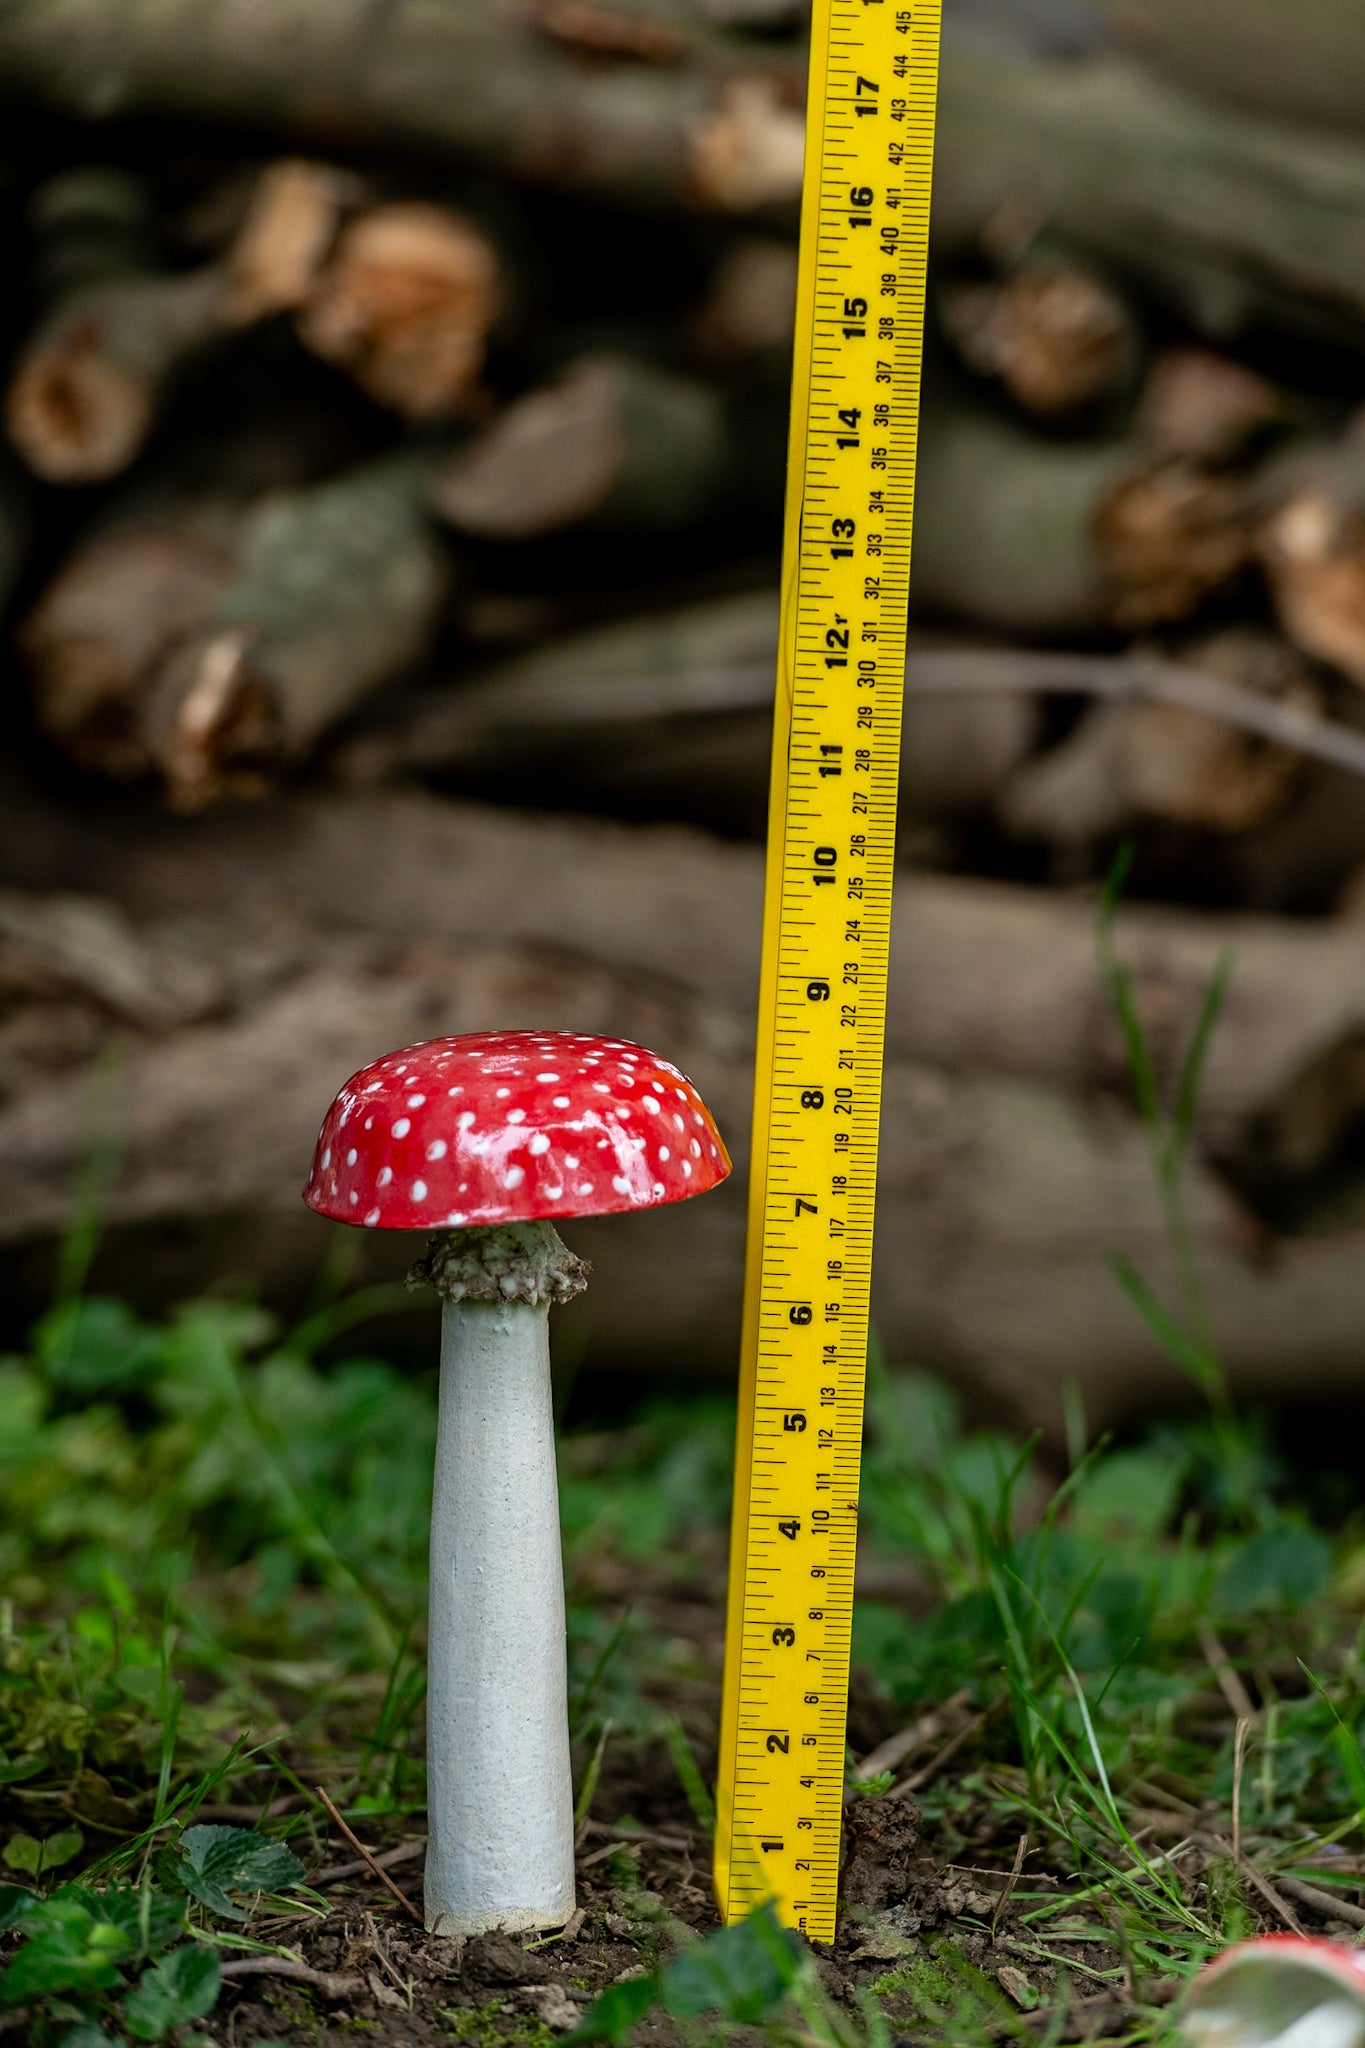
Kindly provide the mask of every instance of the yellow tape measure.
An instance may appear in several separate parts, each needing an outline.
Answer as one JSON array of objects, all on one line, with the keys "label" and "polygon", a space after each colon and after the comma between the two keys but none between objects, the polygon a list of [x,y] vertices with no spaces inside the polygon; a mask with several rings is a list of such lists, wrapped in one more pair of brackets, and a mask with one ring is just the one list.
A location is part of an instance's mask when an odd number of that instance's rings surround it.
[{"label": "yellow tape measure", "polygon": [[728,1922],[773,1897],[785,1921],[823,1942],[835,1931],[861,1437],[918,412],[940,0],[816,0],[812,28],[714,1880],[722,1915]]}]

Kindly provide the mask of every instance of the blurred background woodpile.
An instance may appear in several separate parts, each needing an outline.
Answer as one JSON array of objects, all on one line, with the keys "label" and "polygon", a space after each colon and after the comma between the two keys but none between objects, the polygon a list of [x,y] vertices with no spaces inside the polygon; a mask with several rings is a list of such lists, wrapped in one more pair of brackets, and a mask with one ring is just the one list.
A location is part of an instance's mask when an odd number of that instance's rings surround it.
[{"label": "blurred background woodpile", "polygon": [[[609,1029],[641,1037],[689,1068],[745,1154],[804,93],[800,0],[395,0],[381,11],[318,0],[266,12],[244,0],[10,0],[0,11],[6,449],[0,459],[0,583],[7,614],[0,854],[0,1273],[10,1333],[44,1297],[72,1219],[100,1217],[95,1276],[147,1307],[211,1285],[298,1303],[330,1255],[297,1196],[318,1116],[345,1073],[401,1040],[494,1024]],[[1118,936],[1167,1086],[1222,954],[1234,961],[1194,1126],[1189,1216],[1233,1387],[1324,1399],[1355,1387],[1365,1338],[1365,100],[1365,19],[1336,0],[947,0],[914,575],[878,1274],[878,1324],[891,1357],[947,1371],[1002,1415],[1057,1427],[1067,1381],[1098,1423],[1173,1397],[1180,1382],[1108,1269],[1122,1251],[1161,1288],[1172,1278],[1159,1194],[1095,953],[1095,900],[1123,839],[1136,849]],[[727,1372],[733,1357],[744,1214],[741,1186],[707,1203],[582,1231],[599,1271],[577,1340],[592,1365]],[[353,1234],[353,1278],[397,1275],[408,1246]]]}]

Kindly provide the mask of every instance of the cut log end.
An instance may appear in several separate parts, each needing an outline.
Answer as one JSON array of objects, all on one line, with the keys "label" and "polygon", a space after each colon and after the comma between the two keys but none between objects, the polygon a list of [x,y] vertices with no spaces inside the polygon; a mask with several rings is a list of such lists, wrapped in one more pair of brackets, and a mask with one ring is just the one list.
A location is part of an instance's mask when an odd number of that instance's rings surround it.
[{"label": "cut log end", "polygon": [[1289,496],[1270,519],[1261,540],[1261,553],[1283,627],[1301,648],[1338,668],[1354,683],[1365,688],[1365,517],[1325,482],[1309,482]]},{"label": "cut log end", "polygon": [[757,75],[726,81],[714,106],[692,132],[691,181],[695,198],[702,207],[719,212],[744,212],[797,201],[801,194],[805,141],[804,117],[799,109],[788,103],[777,82]]},{"label": "cut log end", "polygon": [[243,326],[277,313],[296,310],[306,301],[335,239],[342,200],[350,181],[345,173],[330,165],[292,157],[272,164],[260,176],[226,262],[229,284],[224,316],[231,325]]},{"label": "cut log end", "polygon": [[1237,480],[1207,473],[1186,462],[1158,464],[1120,484],[1101,507],[1096,526],[1096,544],[1114,587],[1112,614],[1115,624],[1131,629],[1189,618],[1210,593],[1230,583],[1246,564],[1253,539],[1247,490]]},{"label": "cut log end", "polygon": [[453,415],[466,408],[476,392],[491,330],[500,312],[502,293],[498,261],[491,244],[475,224],[446,208],[416,202],[373,207],[344,228],[334,255],[316,281],[299,316],[300,337],[316,354],[346,370],[375,401],[414,420]]},{"label": "cut log end", "polygon": [[151,383],[133,369],[104,357],[95,323],[87,322],[37,351],[18,370],[8,396],[7,423],[11,439],[28,467],[44,481],[67,485],[93,484],[114,477],[129,465],[142,445],[154,416],[155,396]]},{"label": "cut log end", "polygon": [[616,378],[609,363],[593,359],[574,365],[556,382],[519,400],[468,449],[457,455],[438,472],[431,487],[432,508],[461,533],[490,539],[520,540],[564,530],[591,516],[609,497],[624,458],[623,433]]},{"label": "cut log end", "polygon": [[1259,434],[1287,417],[1285,397],[1266,379],[1246,365],[1210,349],[1178,345],[1161,350],[1153,362],[1140,399],[1136,425],[1139,440],[1158,456],[1217,465],[1234,461]]},{"label": "cut log end", "polygon": [[1089,411],[1118,392],[1131,371],[1133,356],[1132,324],[1120,296],[1100,277],[1078,265],[1059,263],[1027,268],[998,284],[955,284],[944,289],[939,303],[944,324],[966,363],[979,374],[999,381],[1021,408],[1044,420],[1063,420]]}]

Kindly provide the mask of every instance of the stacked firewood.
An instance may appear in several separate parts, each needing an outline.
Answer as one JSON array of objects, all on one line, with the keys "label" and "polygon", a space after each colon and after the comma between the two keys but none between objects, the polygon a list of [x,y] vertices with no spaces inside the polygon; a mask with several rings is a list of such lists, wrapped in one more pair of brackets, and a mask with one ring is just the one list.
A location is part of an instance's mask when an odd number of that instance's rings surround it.
[{"label": "stacked firewood", "polygon": [[[0,893],[0,1251],[16,1305],[39,1297],[107,1120],[121,1163],[103,1190],[106,1279],[151,1300],[222,1277],[289,1298],[317,1251],[316,1226],[292,1215],[311,1119],[341,1074],[403,1037],[509,1021],[634,1030],[690,1062],[744,1137],[803,131],[803,21],[795,0],[396,1],[374,16],[315,0],[268,19],[244,0],[72,0],[57,29],[45,0],[14,0],[0,15],[8,264],[0,578],[13,635]],[[1052,1425],[1068,1379],[1106,1416],[1176,1382],[1105,1266],[1122,1249],[1161,1287],[1172,1272],[1160,1201],[1092,951],[1095,889],[1129,838],[1138,908],[1119,919],[1163,1080],[1172,1076],[1222,948],[1238,955],[1197,1121],[1188,1200],[1230,1372],[1242,1386],[1330,1386],[1353,1375],[1365,1294],[1358,1154],[1365,1086],[1365,121],[1344,81],[1365,59],[1365,25],[1332,0],[1234,37],[1224,2],[959,0],[944,45],[903,760],[905,889],[894,976],[879,1309],[886,1343]],[[732,1349],[743,1206],[736,1196],[642,1233],[602,1226],[593,1342],[604,1361],[639,1342],[636,1301],[677,1305],[675,1363]]]}]

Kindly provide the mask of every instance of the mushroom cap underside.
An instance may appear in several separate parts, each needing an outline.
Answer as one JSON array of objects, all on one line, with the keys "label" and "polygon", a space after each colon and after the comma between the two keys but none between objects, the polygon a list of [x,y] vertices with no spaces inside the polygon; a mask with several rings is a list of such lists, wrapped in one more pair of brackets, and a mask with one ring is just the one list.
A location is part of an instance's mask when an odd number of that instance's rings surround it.
[{"label": "mushroom cap underside", "polygon": [[571,1033],[503,1031],[434,1039],[387,1054],[349,1078],[324,1119],[303,1200],[332,1220],[381,1228],[424,1230],[623,1212],[677,1201],[708,1190],[728,1175],[731,1163],[712,1118],[692,1083],[667,1061],[628,1041]]}]

